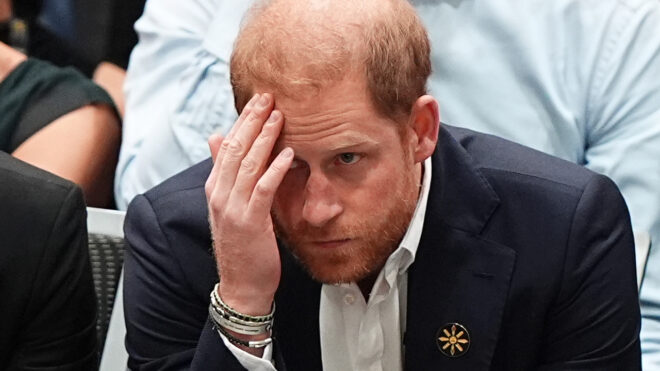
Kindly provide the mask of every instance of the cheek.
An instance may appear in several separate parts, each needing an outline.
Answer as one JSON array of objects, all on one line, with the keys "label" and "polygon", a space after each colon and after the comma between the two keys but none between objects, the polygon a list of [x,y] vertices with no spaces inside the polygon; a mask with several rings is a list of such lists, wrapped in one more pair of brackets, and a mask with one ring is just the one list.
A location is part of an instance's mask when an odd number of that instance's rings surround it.
[{"label": "cheek", "polygon": [[398,177],[404,176],[400,167],[394,160],[390,162],[381,162],[377,167],[373,168],[359,185],[353,184],[346,184],[343,188],[352,190],[344,195],[344,204],[346,214],[352,214],[358,213],[362,217],[371,215],[384,207],[398,191]]},{"label": "cheek", "polygon": [[414,165],[407,157],[404,153],[400,153],[400,157],[391,159],[390,161],[386,161],[375,176],[371,185],[369,197],[378,205],[385,205],[385,203],[392,201],[392,198],[407,196],[410,192],[414,192],[413,187],[407,179],[414,178]]}]

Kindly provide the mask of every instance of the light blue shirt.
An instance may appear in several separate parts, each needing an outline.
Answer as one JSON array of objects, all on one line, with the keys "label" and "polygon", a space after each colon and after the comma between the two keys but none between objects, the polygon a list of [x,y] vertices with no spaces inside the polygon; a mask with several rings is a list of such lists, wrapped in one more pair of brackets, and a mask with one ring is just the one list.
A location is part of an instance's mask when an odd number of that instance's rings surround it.
[{"label": "light blue shirt", "polygon": [[[660,185],[660,0],[417,0],[413,1],[427,27],[432,45],[433,72],[428,90],[440,103],[443,122],[501,136],[579,164],[609,176],[618,184],[630,208],[634,229],[648,232],[656,246],[651,252],[641,294],[643,320],[642,335],[644,369],[660,369]],[[119,207],[124,208],[133,196],[143,192],[179,171],[210,156],[205,139],[213,132],[227,133],[236,116],[228,71],[228,61],[241,16],[249,5],[247,1],[199,0],[193,2],[173,0],[148,0],[143,17],[135,24],[141,39],[131,57],[126,85],[127,102],[123,141],[115,188]]]}]

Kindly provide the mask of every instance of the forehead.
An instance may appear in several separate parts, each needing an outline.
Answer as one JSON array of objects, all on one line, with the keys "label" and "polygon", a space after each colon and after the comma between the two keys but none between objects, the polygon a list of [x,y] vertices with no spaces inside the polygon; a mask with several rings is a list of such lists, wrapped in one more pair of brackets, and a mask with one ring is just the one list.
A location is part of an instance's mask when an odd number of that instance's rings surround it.
[{"label": "forehead", "polygon": [[342,81],[309,94],[292,97],[286,96],[279,96],[275,93],[275,108],[283,113],[285,121],[279,141],[283,146],[301,147],[308,146],[324,146],[324,149],[335,149],[334,147],[357,145],[363,143],[376,144],[382,136],[395,127],[395,123],[382,115],[375,109],[362,78],[358,79],[345,78]]}]

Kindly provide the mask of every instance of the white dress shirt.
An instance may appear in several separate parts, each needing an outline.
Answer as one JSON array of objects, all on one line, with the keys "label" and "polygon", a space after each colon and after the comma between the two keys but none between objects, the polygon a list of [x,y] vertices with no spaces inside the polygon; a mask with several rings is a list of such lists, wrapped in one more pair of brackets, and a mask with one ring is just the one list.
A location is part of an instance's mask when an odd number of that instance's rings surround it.
[{"label": "white dress shirt", "polygon": [[[406,326],[407,283],[408,269],[414,261],[423,228],[431,177],[431,157],[423,163],[424,169],[419,199],[410,224],[398,248],[390,255],[375,281],[368,300],[365,299],[356,283],[331,285],[323,284],[321,291],[319,318],[321,350],[323,369],[329,371],[363,370],[368,371],[399,371],[403,369],[404,352],[402,339]],[[225,344],[236,357],[243,367],[250,371],[276,371],[271,361],[272,357],[272,346],[267,346],[262,358],[255,357],[233,345],[227,338],[220,334]]]}]

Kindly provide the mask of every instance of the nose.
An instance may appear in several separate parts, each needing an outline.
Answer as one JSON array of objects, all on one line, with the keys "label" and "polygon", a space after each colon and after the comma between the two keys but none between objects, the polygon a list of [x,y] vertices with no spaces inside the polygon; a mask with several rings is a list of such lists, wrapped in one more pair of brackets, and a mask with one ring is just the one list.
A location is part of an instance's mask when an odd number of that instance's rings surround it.
[{"label": "nose", "polygon": [[329,180],[322,174],[310,174],[305,189],[305,197],[302,215],[303,219],[311,225],[315,227],[321,227],[339,215],[343,212],[343,208],[335,195]]}]

